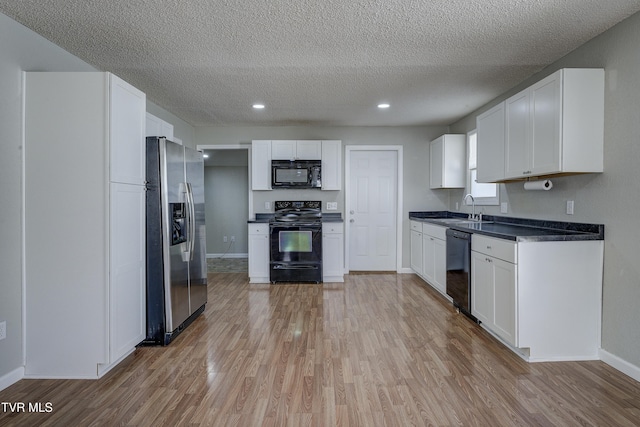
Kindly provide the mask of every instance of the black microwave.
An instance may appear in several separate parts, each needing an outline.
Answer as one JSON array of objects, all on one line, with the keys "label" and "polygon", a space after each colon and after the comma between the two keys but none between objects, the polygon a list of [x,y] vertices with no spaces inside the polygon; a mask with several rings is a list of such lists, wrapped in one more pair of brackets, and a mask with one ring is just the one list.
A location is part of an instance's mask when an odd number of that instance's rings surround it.
[{"label": "black microwave", "polygon": [[321,188],[321,160],[272,160],[272,188]]}]

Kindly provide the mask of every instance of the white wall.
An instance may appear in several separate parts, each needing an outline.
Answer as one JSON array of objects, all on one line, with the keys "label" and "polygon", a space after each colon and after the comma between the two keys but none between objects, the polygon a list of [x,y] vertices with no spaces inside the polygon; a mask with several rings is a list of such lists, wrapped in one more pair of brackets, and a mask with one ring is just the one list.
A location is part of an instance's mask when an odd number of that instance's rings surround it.
[{"label": "white wall", "polygon": [[[475,113],[452,125],[452,132],[466,132],[474,128],[476,115],[527,86],[561,68],[604,68],[606,81],[605,90],[604,173],[557,178],[553,178],[554,188],[547,192],[525,192],[521,182],[502,185],[500,199],[509,202],[510,216],[605,224],[605,247],[602,344],[604,350],[640,368],[640,265],[638,255],[640,244],[640,228],[638,219],[640,210],[640,166],[640,57],[638,49],[640,38],[640,14],[636,14],[600,36],[592,40]],[[575,200],[575,216],[565,215],[566,200]],[[464,196],[462,191],[452,192],[451,207]],[[498,207],[486,207],[485,212],[499,215]],[[567,300],[567,310],[572,310],[571,302]]]}]

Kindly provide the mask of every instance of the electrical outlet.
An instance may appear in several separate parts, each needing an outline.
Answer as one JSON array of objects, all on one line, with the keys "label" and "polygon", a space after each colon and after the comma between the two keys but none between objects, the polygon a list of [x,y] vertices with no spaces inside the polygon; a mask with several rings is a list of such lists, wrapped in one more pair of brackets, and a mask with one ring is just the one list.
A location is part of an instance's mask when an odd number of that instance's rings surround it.
[{"label": "electrical outlet", "polygon": [[231,236],[231,242],[235,242],[235,236]]},{"label": "electrical outlet", "polygon": [[265,210],[269,211],[271,208],[271,203],[268,201],[267,200],[264,204],[264,206]]},{"label": "electrical outlet", "polygon": [[574,213],[574,201],[572,200],[568,200],[566,203],[566,214],[569,215],[573,215]]},{"label": "electrical outlet", "polygon": [[228,242],[228,237],[226,236],[223,237],[223,242],[226,243]]},{"label": "electrical outlet", "polygon": [[508,213],[508,203],[506,202],[501,202],[500,207],[500,212],[504,214]]},{"label": "electrical outlet", "polygon": [[337,210],[337,202],[327,202],[327,206],[326,209],[329,210]]},{"label": "electrical outlet", "polygon": [[7,331],[6,330],[6,321],[2,321],[1,323],[0,321],[0,340],[2,340],[6,338]]}]

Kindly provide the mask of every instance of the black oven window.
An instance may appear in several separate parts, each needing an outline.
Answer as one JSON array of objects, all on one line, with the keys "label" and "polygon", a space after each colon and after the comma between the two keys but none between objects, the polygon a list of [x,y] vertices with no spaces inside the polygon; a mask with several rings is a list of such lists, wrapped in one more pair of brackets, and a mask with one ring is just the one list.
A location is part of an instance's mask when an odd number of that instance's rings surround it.
[{"label": "black oven window", "polygon": [[279,252],[312,252],[312,231],[279,231]]}]

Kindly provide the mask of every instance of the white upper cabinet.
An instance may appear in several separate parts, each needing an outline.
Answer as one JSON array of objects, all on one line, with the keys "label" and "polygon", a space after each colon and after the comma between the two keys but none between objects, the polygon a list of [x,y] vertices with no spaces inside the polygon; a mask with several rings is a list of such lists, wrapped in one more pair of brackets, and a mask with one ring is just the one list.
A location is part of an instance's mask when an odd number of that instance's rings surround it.
[{"label": "white upper cabinet", "polygon": [[109,106],[110,120],[109,124],[110,132],[110,181],[124,183],[143,185],[145,181],[145,121],[146,97],[144,93],[114,75],[110,75],[110,95]]},{"label": "white upper cabinet", "polygon": [[558,174],[603,172],[604,88],[604,69],[562,69],[506,100],[505,105],[505,179],[513,179]]},{"label": "white upper cabinet", "polygon": [[504,168],[505,164],[504,160],[505,140],[505,102],[504,101],[478,116],[476,120],[477,138],[477,182],[483,182],[485,183],[496,182],[504,179]]},{"label": "white upper cabinet", "polygon": [[251,178],[252,186],[252,190],[271,190],[271,171],[272,149],[272,144],[270,140],[252,140],[251,153],[252,160],[251,169],[252,174]]},{"label": "white upper cabinet", "polygon": [[174,129],[173,125],[149,113],[146,113],[146,136],[162,136],[167,138],[168,140],[176,142],[174,136]]},{"label": "white upper cabinet", "polygon": [[321,160],[321,141],[313,140],[272,140],[272,160]]},{"label": "white upper cabinet", "polygon": [[430,143],[430,189],[451,188],[464,188],[466,184],[466,135],[445,134]]},{"label": "white upper cabinet", "polygon": [[275,140],[271,142],[271,160],[291,160],[295,159],[296,155],[296,140]]},{"label": "white upper cabinet", "polygon": [[341,157],[342,151],[342,145],[340,140],[326,140],[322,142],[321,164],[322,166],[322,190],[341,190],[342,186],[342,181],[341,177],[342,167]]}]

